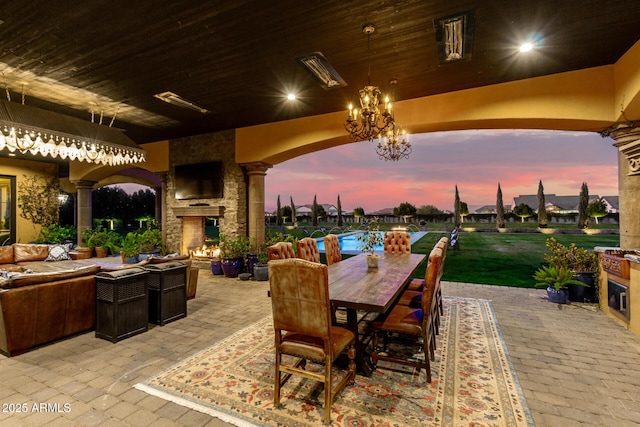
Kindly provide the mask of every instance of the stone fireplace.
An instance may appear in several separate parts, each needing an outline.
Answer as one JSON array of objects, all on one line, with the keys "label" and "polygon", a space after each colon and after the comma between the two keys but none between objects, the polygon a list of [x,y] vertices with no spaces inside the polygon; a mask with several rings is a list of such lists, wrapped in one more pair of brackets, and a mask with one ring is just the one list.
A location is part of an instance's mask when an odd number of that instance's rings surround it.
[{"label": "stone fireplace", "polygon": [[224,206],[194,206],[188,207],[174,208],[174,214],[181,219],[181,227],[180,254],[190,254],[193,250],[201,247],[205,240],[205,217],[215,217],[219,218],[223,217],[224,210]]},{"label": "stone fireplace", "polygon": [[[183,255],[189,255],[191,250],[203,246],[205,234],[205,218],[217,218],[221,234],[233,236],[238,235],[247,235],[247,187],[245,172],[235,161],[235,132],[230,130],[169,141],[168,148],[168,171],[163,178],[163,230],[166,234],[165,240],[170,249]],[[187,165],[208,162],[223,162],[223,198],[182,200],[176,198],[175,165]]]}]

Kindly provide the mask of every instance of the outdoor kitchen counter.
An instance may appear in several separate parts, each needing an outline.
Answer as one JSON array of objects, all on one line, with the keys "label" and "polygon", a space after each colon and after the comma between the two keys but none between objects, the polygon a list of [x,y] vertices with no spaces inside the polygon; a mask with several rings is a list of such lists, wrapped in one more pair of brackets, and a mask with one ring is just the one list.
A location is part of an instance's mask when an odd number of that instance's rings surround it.
[{"label": "outdoor kitchen counter", "polygon": [[602,272],[599,281],[600,309],[612,318],[635,334],[640,336],[640,257],[636,251],[623,250],[619,248],[597,247],[593,249],[598,253]]}]

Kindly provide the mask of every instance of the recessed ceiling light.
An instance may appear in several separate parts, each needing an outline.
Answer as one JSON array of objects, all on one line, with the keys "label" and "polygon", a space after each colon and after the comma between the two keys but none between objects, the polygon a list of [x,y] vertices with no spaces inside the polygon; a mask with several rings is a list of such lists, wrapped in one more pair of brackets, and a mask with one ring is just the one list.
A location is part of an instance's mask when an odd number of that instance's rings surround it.
[{"label": "recessed ceiling light", "polygon": [[296,99],[296,95],[292,93],[290,93],[287,95],[287,99],[291,101],[295,100]]},{"label": "recessed ceiling light", "polygon": [[524,53],[529,52],[533,49],[534,45],[535,44],[531,43],[527,42],[528,43],[524,43],[520,46],[519,50]]}]

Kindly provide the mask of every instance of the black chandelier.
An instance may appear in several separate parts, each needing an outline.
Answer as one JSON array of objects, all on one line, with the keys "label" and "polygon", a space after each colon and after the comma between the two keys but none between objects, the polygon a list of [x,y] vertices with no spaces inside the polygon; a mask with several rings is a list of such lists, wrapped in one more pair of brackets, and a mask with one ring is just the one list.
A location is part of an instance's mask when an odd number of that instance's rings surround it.
[{"label": "black chandelier", "polygon": [[382,93],[378,87],[371,85],[370,70],[371,70],[370,57],[370,36],[375,30],[374,24],[366,24],[363,28],[363,32],[367,35],[369,68],[368,71],[368,83],[363,89],[359,90],[360,110],[353,108],[352,104],[349,105],[349,114],[344,126],[353,140],[359,141],[366,140],[373,141],[377,136],[391,125],[394,121],[391,111],[391,104],[387,96],[384,101],[384,108],[381,113],[379,105],[382,99]]}]

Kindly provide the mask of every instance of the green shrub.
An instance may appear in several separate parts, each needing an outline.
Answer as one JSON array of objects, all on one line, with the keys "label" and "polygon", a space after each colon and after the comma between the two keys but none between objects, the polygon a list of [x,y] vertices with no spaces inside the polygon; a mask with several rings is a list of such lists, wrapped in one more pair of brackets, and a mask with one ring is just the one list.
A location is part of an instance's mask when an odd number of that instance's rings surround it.
[{"label": "green shrub", "polygon": [[56,224],[52,224],[47,226],[43,226],[40,231],[39,236],[35,240],[36,243],[46,243],[53,244],[62,243],[66,241],[76,241],[77,237],[77,231],[75,227],[71,226],[60,226]]}]

